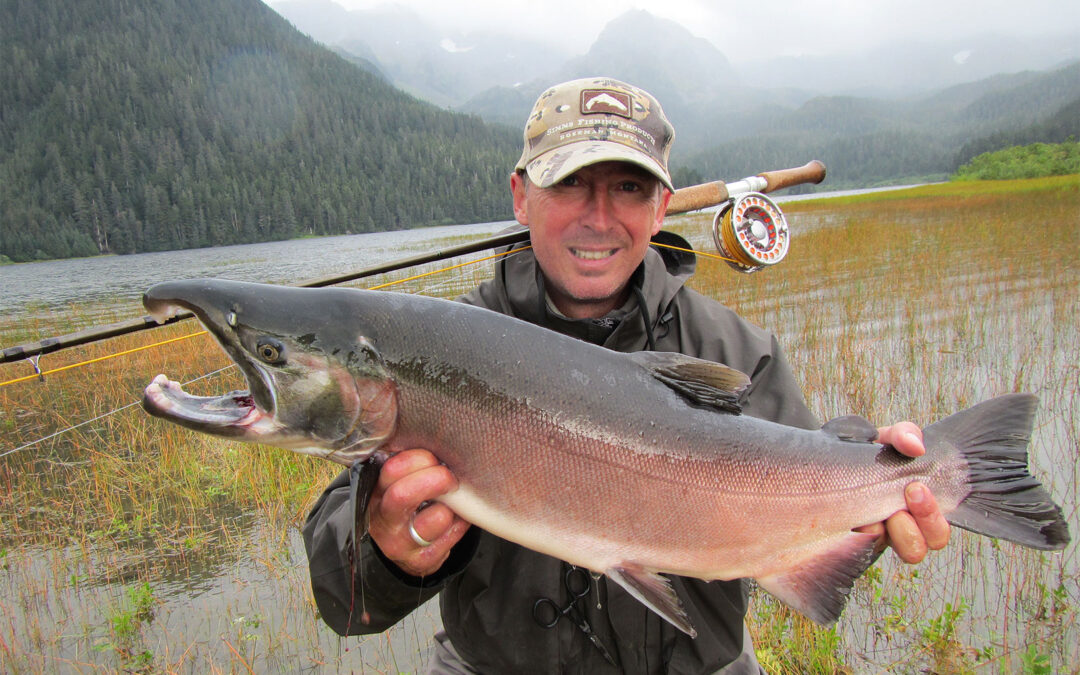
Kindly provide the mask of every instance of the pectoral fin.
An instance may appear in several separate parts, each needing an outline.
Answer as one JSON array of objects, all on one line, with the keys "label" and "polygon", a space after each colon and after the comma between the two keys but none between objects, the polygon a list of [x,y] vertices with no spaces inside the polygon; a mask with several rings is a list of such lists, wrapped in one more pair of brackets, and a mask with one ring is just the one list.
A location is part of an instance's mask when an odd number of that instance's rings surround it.
[{"label": "pectoral fin", "polygon": [[352,542],[352,567],[350,577],[354,584],[352,598],[356,597],[355,591],[358,586],[361,591],[361,622],[367,624],[369,619],[364,600],[362,580],[358,579],[362,556],[362,542],[367,532],[368,520],[367,510],[379,477],[381,466],[385,459],[382,453],[375,452],[364,458],[353,462],[349,469],[349,508],[353,515]]},{"label": "pectoral fin", "polygon": [[350,511],[353,515],[354,562],[359,560],[359,549],[360,543],[367,530],[367,510],[370,500],[378,481],[380,471],[384,458],[379,452],[370,454],[367,458],[353,462],[349,469],[349,497]]},{"label": "pectoral fin", "polygon": [[623,588],[632,596],[679,629],[693,637],[698,636],[678,597],[667,578],[659,574],[633,564],[624,565],[606,570],[605,574]]},{"label": "pectoral fin", "polygon": [[795,567],[769,576],[759,577],[757,581],[761,587],[789,606],[820,624],[831,624],[838,619],[846,603],[854,582],[876,560],[875,549],[877,537],[871,534],[859,532],[847,532],[836,539],[825,553],[812,558]]}]

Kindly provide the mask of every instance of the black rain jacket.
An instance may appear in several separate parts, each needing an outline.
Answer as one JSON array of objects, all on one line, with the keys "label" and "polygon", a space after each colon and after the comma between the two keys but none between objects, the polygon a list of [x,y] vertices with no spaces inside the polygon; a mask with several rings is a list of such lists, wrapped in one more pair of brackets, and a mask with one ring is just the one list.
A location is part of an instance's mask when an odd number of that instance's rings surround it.
[{"label": "black rain jacket", "polygon": [[[360,622],[359,602],[350,597],[351,514],[348,509],[348,476],[344,471],[315,504],[304,527],[314,597],[324,620],[341,635],[384,631],[440,591],[443,627],[455,648],[468,664],[482,673],[712,673],[740,656],[748,595],[745,580],[707,582],[674,576],[672,583],[699,635],[694,640],[666,622],[604,576],[592,582],[588,597],[577,603],[594,631],[618,664],[613,668],[573,622],[564,620],[547,630],[533,619],[533,606],[539,598],[550,598],[564,608],[569,598],[563,583],[568,564],[496,537],[473,525],[437,575],[421,579],[407,575],[384,557],[371,540],[364,541],[361,574],[370,624]],[[742,400],[744,414],[804,428],[818,428],[775,338],[720,304],[684,286],[696,267],[694,255],[653,247],[632,280],[635,300],[601,320],[570,320],[553,313],[545,301],[542,276],[530,251],[518,252],[498,263],[495,277],[461,299],[624,353],[654,348],[724,363],[751,376],[751,383]],[[662,231],[656,239],[689,248],[675,235]]]}]

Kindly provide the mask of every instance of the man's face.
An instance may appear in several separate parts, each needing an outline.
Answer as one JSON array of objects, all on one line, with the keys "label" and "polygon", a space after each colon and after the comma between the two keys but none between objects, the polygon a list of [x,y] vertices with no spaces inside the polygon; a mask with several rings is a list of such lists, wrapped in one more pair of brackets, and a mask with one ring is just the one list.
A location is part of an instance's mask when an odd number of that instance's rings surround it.
[{"label": "man's face", "polygon": [[671,195],[653,175],[631,164],[618,162],[604,162],[583,168],[551,187],[539,188],[524,175],[515,173],[511,177],[515,215],[518,221],[529,228],[534,253],[544,273],[548,293],[559,310],[569,318],[597,318],[620,306],[626,300],[629,278],[644,258],[651,236],[661,229],[665,210]]}]

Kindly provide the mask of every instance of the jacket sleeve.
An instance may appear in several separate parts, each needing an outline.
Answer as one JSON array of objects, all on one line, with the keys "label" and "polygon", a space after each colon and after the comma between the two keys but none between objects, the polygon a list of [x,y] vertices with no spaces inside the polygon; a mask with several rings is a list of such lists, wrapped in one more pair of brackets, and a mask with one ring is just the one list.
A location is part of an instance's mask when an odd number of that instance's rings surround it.
[{"label": "jacket sleeve", "polygon": [[348,471],[344,471],[329,485],[311,510],[303,528],[303,535],[308,558],[313,595],[323,620],[340,635],[367,634],[386,630],[439,592],[449,578],[460,572],[474,555],[479,537],[478,528],[472,527],[455,547],[450,557],[436,575],[423,578],[409,576],[385,557],[370,538],[364,536],[361,547],[361,559],[355,577],[351,574],[353,551],[353,516],[349,508],[349,486]]}]

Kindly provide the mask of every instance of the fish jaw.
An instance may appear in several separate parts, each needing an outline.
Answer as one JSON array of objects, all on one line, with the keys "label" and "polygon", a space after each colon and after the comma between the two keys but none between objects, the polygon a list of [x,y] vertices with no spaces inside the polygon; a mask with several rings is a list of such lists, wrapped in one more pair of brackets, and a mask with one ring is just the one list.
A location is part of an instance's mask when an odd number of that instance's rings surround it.
[{"label": "fish jaw", "polygon": [[[366,457],[393,435],[397,417],[396,388],[384,371],[373,346],[361,336],[346,350],[310,334],[297,338],[284,327],[289,319],[275,302],[255,301],[244,292],[252,285],[238,282],[193,281],[158,284],[144,294],[144,305],[158,321],[185,309],[192,311],[242,371],[250,389],[211,397],[192,396],[178,383],[160,374],[144,390],[143,407],[148,413],[193,430],[245,442],[257,442],[327,459],[347,466]],[[285,294],[300,289],[278,289]]]},{"label": "fish jaw", "polygon": [[233,437],[241,441],[275,444],[269,439],[281,436],[282,427],[274,417],[258,407],[249,391],[235,391],[217,396],[195,396],[186,392],[179,383],[160,374],[150,382],[143,394],[143,408],[151,415],[169,420],[189,429],[219,436]]}]

